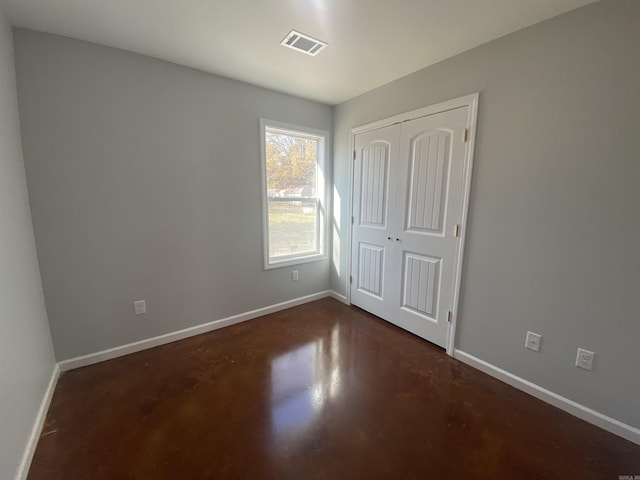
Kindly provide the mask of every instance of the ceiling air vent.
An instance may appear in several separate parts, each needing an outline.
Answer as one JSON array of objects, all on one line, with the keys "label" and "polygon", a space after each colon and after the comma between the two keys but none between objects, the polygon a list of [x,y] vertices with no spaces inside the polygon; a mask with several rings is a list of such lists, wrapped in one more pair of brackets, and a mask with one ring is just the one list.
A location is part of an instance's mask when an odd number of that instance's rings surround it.
[{"label": "ceiling air vent", "polygon": [[296,31],[293,30],[282,40],[281,45],[307,54],[312,56],[316,55],[325,48],[328,44]]}]

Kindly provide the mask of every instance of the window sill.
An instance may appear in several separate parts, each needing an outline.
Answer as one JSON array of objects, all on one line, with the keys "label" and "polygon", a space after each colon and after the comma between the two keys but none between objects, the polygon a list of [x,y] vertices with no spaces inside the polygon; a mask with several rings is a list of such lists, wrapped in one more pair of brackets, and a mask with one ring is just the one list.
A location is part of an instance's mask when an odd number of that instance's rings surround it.
[{"label": "window sill", "polygon": [[291,258],[284,258],[281,260],[272,260],[264,265],[264,270],[269,270],[279,268],[299,265],[303,264],[327,260],[329,256],[326,254],[313,254],[309,255]]}]

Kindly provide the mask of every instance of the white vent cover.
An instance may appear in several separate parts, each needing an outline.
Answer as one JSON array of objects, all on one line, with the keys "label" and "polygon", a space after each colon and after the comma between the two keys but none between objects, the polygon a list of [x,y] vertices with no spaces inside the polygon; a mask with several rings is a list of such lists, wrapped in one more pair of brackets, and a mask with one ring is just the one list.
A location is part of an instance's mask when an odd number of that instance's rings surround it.
[{"label": "white vent cover", "polygon": [[325,48],[329,44],[293,30],[282,40],[281,45],[307,54],[312,56],[316,55]]}]

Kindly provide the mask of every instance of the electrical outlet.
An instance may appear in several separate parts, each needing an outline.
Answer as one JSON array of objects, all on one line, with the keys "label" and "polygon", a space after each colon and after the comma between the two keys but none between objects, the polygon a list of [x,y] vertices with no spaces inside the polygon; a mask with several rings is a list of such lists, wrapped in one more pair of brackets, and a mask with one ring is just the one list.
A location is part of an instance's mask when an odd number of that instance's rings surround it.
[{"label": "electrical outlet", "polygon": [[299,279],[299,275],[297,270],[293,270],[295,271],[292,271],[292,281],[298,281]]},{"label": "electrical outlet", "polygon": [[526,336],[525,347],[533,351],[540,352],[541,346],[542,336],[533,332],[528,331]]},{"label": "electrical outlet", "polygon": [[134,310],[136,315],[146,314],[146,304],[145,300],[137,300],[139,301],[134,301]]},{"label": "electrical outlet", "polygon": [[593,364],[595,353],[582,348],[578,348],[577,353],[576,361],[575,365],[580,368],[591,371],[593,368]]}]

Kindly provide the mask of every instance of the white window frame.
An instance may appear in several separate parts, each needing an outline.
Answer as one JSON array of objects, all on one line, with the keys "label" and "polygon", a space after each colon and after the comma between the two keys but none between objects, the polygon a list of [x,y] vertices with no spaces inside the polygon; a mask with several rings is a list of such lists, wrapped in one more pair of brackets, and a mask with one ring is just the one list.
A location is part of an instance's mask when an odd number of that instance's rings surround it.
[{"label": "white window frame", "polygon": [[[326,155],[329,139],[328,131],[262,118],[260,122],[261,178],[262,192],[263,242],[264,270],[320,261],[328,259],[327,236],[328,224],[327,183],[326,168],[327,164]],[[316,193],[320,216],[316,241],[318,245],[318,251],[297,253],[270,258],[269,253],[269,226],[267,188],[266,161],[266,128],[274,129],[297,136],[307,136],[314,139],[319,139],[318,157],[317,162]]]}]

